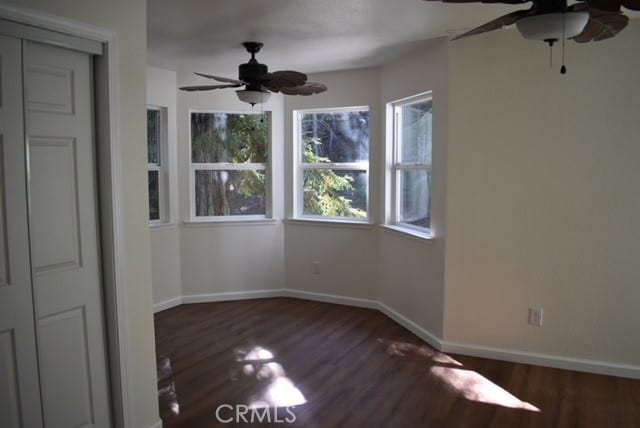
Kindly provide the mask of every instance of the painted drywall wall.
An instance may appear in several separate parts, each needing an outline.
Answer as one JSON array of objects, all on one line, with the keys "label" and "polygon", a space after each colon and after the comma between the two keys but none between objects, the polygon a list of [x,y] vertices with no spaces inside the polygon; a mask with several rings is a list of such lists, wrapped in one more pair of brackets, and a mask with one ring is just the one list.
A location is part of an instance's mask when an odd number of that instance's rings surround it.
[{"label": "painted drywall wall", "polygon": [[[272,206],[274,222],[249,224],[227,223],[190,224],[190,190],[189,109],[235,112],[252,111],[249,105],[238,100],[233,89],[194,93],[178,92],[178,123],[179,217],[183,222],[180,234],[182,290],[184,296],[203,295],[225,292],[253,291],[284,288],[284,231],[281,221],[284,212],[282,189],[284,188],[283,177],[283,101],[281,95],[274,94],[264,106],[264,110],[271,111],[272,127],[272,150],[271,154],[272,170]],[[178,73],[178,86],[202,83],[203,79],[189,74]],[[260,112],[260,107],[256,107],[255,111]]]},{"label": "painted drywall wall", "polygon": [[[192,295],[282,288],[378,300],[433,334],[455,343],[638,365],[639,346],[632,340],[638,325],[633,318],[639,275],[632,263],[640,241],[632,222],[640,212],[633,190],[639,187],[638,148],[633,139],[638,132],[639,90],[633,79],[639,70],[639,59],[631,44],[638,35],[638,24],[634,22],[616,39],[593,45],[568,44],[566,77],[548,68],[546,45],[522,40],[509,30],[451,43],[437,39],[381,68],[317,74],[309,78],[329,84],[329,92],[311,97],[276,97],[265,107],[274,113],[274,212],[277,218],[292,216],[292,111],[298,109],[371,105],[372,117],[371,192],[372,222],[381,222],[385,217],[385,201],[376,199],[389,184],[385,174],[384,103],[432,89],[434,98],[434,165],[433,222],[435,239],[427,242],[379,227],[357,227],[297,222],[249,225],[181,225],[181,246],[183,295]],[[180,220],[189,218],[188,109],[245,110],[231,90],[224,93],[179,95]],[[540,305],[545,311],[543,328],[527,326],[527,307]],[[177,76],[180,84],[197,83],[193,76]],[[313,261],[320,262],[320,274],[313,274]]]},{"label": "painted drywall wall", "polygon": [[[373,299],[376,295],[377,281],[374,267],[377,263],[377,234],[372,226],[347,226],[327,224],[292,223],[285,224],[286,283],[288,288],[310,292],[336,294],[340,296]],[[379,182],[376,178],[380,172],[379,153],[381,146],[380,132],[379,73],[377,69],[366,69],[311,75],[308,80],[325,83],[329,89],[324,93],[308,97],[286,97],[284,102],[285,130],[286,185],[285,192],[288,217],[293,217],[292,182],[293,160],[293,111],[302,109],[365,106],[370,107],[370,193],[370,214],[372,222],[378,221]],[[313,273],[313,262],[320,262],[320,274]]]},{"label": "painted drywall wall", "polygon": [[[555,49],[554,69],[549,69],[548,48],[542,43],[526,41],[512,31],[496,32],[450,43],[450,130],[448,156],[445,339],[455,342],[636,365],[640,364],[638,305],[640,298],[638,259],[640,252],[640,199],[637,194],[640,187],[640,86],[639,21],[632,20],[628,28],[611,40],[582,45],[568,42],[566,53],[567,75],[560,75],[559,49]],[[544,307],[543,327],[527,325],[528,306]]]},{"label": "painted drywall wall", "polygon": [[[285,239],[286,267],[286,288],[307,292],[327,294],[350,298],[376,299],[377,281],[375,268],[377,261],[377,234],[374,226],[364,228],[315,223],[306,224],[297,222],[286,224]],[[314,263],[318,263],[318,273],[314,273]]]},{"label": "painted drywall wall", "polygon": [[29,8],[77,22],[106,29],[117,33],[120,41],[118,54],[120,91],[119,96],[119,117],[121,148],[121,164],[124,184],[122,197],[123,245],[121,249],[128,260],[122,277],[123,285],[122,289],[127,290],[127,307],[119,309],[127,311],[129,348],[123,351],[128,351],[129,374],[131,378],[130,393],[130,426],[147,427],[159,421],[156,380],[149,240],[149,231],[147,223],[147,204],[145,104],[146,50],[146,2],[142,0],[115,0],[107,2],[90,2],[78,0],[20,0],[19,7]]},{"label": "painted drywall wall", "polygon": [[[421,45],[414,51],[381,68],[318,74],[309,78],[328,84],[329,89],[326,93],[307,98],[291,97],[285,99],[285,130],[293,130],[293,110],[302,109],[367,105],[371,108],[370,206],[372,223],[383,222],[386,216],[383,191],[388,185],[385,175],[385,103],[430,90],[434,92],[434,138],[434,206],[433,221],[436,238],[428,242],[394,231],[377,227],[361,228],[324,224],[310,224],[294,221],[285,225],[286,284],[288,288],[310,292],[378,300],[415,322],[422,328],[436,335],[442,335],[444,264],[446,149],[448,118],[447,46],[445,41],[439,40]],[[287,184],[291,183],[293,159],[292,154],[292,133],[287,135]],[[293,212],[292,191],[288,189],[286,205],[290,216]],[[313,273],[313,262],[320,262],[320,274]]]},{"label": "painted drywall wall", "polygon": [[[441,38],[426,43],[417,49],[381,68],[381,105],[427,91],[432,91],[433,103],[433,162],[432,217],[433,239],[428,242],[395,231],[383,228],[379,228],[378,295],[379,300],[438,337],[442,337],[444,286],[445,225],[445,201],[448,125],[448,70],[447,41]],[[390,194],[390,177],[384,173],[380,175],[384,179],[381,185]],[[381,216],[389,216],[390,203],[388,199],[382,206],[387,208]],[[387,159],[391,160],[390,152],[391,140],[387,145],[388,154]],[[386,120],[382,122],[385,128],[389,126]]]},{"label": "painted drywall wall", "polygon": [[151,233],[150,237],[153,293],[153,303],[157,304],[177,299],[182,295],[181,282],[180,249],[178,218],[177,171],[177,78],[176,72],[153,67],[147,67],[147,105],[165,108],[167,113],[167,154],[160,160],[167,169],[167,192],[162,195],[168,197],[168,206],[166,224],[150,227]]}]

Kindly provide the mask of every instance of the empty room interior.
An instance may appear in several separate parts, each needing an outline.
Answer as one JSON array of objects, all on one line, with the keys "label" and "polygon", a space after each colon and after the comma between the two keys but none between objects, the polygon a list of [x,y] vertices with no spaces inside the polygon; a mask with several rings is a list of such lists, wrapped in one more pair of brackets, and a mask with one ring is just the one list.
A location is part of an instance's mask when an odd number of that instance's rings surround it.
[{"label": "empty room interior", "polygon": [[640,427],[640,109],[640,4],[638,0],[520,1],[329,0],[115,0],[108,2],[24,0],[0,3],[0,246],[0,427],[82,426],[147,428],[238,426],[346,427]]}]

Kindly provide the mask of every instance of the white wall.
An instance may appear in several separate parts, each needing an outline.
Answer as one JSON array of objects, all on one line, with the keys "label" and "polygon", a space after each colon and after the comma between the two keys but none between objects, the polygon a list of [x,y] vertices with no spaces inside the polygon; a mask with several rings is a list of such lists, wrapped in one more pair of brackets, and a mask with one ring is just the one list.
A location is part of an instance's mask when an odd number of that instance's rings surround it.
[{"label": "white wall", "polygon": [[[606,363],[639,364],[640,348],[636,340],[640,272],[634,264],[640,249],[640,229],[634,224],[640,212],[636,189],[640,188],[640,146],[636,142],[640,127],[640,86],[634,82],[640,71],[640,57],[632,44],[640,34],[639,24],[634,21],[617,38],[597,44],[567,44],[568,75],[562,77],[557,69],[549,70],[546,44],[525,41],[512,31],[501,31],[452,43],[437,39],[381,68],[317,74],[309,78],[328,84],[328,92],[310,97],[276,97],[266,106],[274,113],[274,210],[278,219],[292,216],[292,110],[363,105],[371,106],[371,219],[376,224],[385,218],[385,201],[379,198],[389,183],[384,173],[384,105],[388,102],[432,89],[434,99],[434,139],[433,240],[426,242],[380,227],[321,224],[297,221],[255,225],[184,225],[180,234],[183,295],[283,288],[381,301],[431,334],[443,339],[446,346],[467,345],[602,361]],[[243,109],[232,91],[210,94],[180,94],[178,108],[180,189],[180,219],[188,219],[188,108]],[[544,307],[544,327],[527,326],[527,307]],[[196,83],[192,76],[177,76],[180,84]],[[320,274],[312,274],[313,261],[320,261]]]},{"label": "white wall", "polygon": [[[436,39],[383,67],[381,71],[381,105],[427,91],[432,91],[433,103],[433,159],[432,224],[434,239],[427,242],[389,229],[380,228],[378,274],[379,300],[411,320],[435,336],[442,337],[444,284],[445,224],[445,198],[448,127],[448,71],[447,40]],[[390,188],[390,177],[381,174],[385,179],[383,188]],[[383,120],[383,127],[388,126]]]},{"label": "white wall", "polygon": [[97,26],[117,33],[120,41],[118,58],[119,68],[119,118],[121,147],[122,173],[125,185],[121,196],[124,237],[122,249],[128,262],[122,275],[123,289],[127,291],[127,307],[119,309],[126,311],[129,345],[127,359],[129,363],[129,375],[131,379],[130,397],[131,427],[147,427],[159,420],[158,411],[155,360],[149,240],[146,165],[145,91],[146,63],[146,2],[142,0],[114,0],[107,2],[90,2],[79,0],[20,0],[19,7],[27,7],[88,25]]},{"label": "white wall", "polygon": [[[285,99],[285,115],[287,170],[286,189],[288,214],[292,214],[291,188],[292,166],[292,111],[298,109],[367,105],[371,107],[371,153],[370,162],[371,190],[370,213],[373,223],[383,222],[385,217],[382,191],[388,184],[385,179],[385,103],[431,90],[434,97],[434,164],[433,225],[436,237],[429,242],[386,229],[379,228],[291,222],[286,224],[285,238],[286,283],[288,288],[309,292],[378,300],[414,322],[420,327],[437,336],[442,334],[444,266],[446,149],[448,118],[447,41],[439,40],[427,43],[410,53],[381,68],[317,74],[309,78],[327,84],[329,91],[312,97],[289,97]],[[320,275],[312,272],[313,261],[320,262]]]},{"label": "white wall", "polygon": [[[348,297],[375,299],[376,295],[377,234],[373,226],[349,226],[325,224],[291,223],[285,225],[286,284],[288,288],[310,292],[333,294]],[[307,97],[293,96],[286,97],[284,103],[285,126],[286,186],[282,189],[286,195],[287,214],[292,217],[293,207],[291,182],[293,167],[293,110],[303,109],[360,106],[370,106],[370,207],[370,215],[375,223],[378,217],[379,189],[380,158],[378,154],[381,148],[380,121],[379,71],[375,69],[366,69],[311,75],[308,80],[321,82],[327,85],[328,90],[324,93]],[[312,273],[312,262],[320,262],[320,274]]]},{"label": "white wall", "polygon": [[175,72],[154,67],[147,67],[147,105],[167,108],[167,156],[160,161],[168,168],[168,192],[162,194],[169,196],[166,224],[151,227],[151,256],[153,288],[153,300],[154,304],[174,301],[182,296],[181,281],[180,250],[178,219],[177,170],[177,77]]},{"label": "white wall", "polygon": [[[283,96],[274,94],[264,106],[264,111],[271,111],[272,127],[272,172],[273,216],[277,221],[269,223],[241,224],[234,223],[182,224],[180,239],[183,295],[188,296],[237,291],[253,291],[284,288],[284,233],[281,221],[284,213],[283,194]],[[179,219],[188,222],[190,214],[189,187],[189,109],[208,109],[222,111],[252,111],[249,105],[238,100],[233,89],[206,92],[178,92],[178,103]],[[203,83],[203,79],[190,74],[178,74],[178,86]],[[258,105],[254,111],[261,111]]]},{"label": "white wall", "polygon": [[[524,40],[514,31],[501,31],[450,43],[450,126],[447,199],[447,217],[445,339],[455,342],[638,365],[640,361],[638,306],[640,299],[640,272],[638,261],[640,250],[640,143],[640,85],[639,22],[635,20],[614,39],[583,45],[567,42],[567,75],[559,75],[559,49],[555,49],[554,70],[548,68],[548,46]],[[527,325],[528,306],[544,307],[544,326],[538,328]]]}]

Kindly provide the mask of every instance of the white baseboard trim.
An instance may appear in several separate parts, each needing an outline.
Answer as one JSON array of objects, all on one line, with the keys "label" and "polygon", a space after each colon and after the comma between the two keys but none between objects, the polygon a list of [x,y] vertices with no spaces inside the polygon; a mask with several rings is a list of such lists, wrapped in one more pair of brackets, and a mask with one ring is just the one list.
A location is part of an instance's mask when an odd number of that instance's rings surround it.
[{"label": "white baseboard trim", "polygon": [[284,289],[283,292],[282,297],[289,297],[322,302],[358,307],[373,309],[378,309],[379,304],[377,301],[361,298],[348,297],[331,294],[306,291],[291,289]]},{"label": "white baseboard trim", "polygon": [[201,303],[238,300],[254,299],[263,298],[282,297],[284,289],[268,289],[266,290],[259,290],[245,291],[231,292],[209,293],[205,294],[185,295],[182,296],[182,303],[188,304],[191,303]]},{"label": "white baseboard trim", "polygon": [[183,303],[183,299],[182,296],[179,296],[174,298],[163,301],[156,303],[153,305],[153,309],[154,313],[155,313],[181,305]]},{"label": "white baseboard trim", "polygon": [[378,310],[435,348],[440,350],[440,339],[428,331],[390,307],[381,302],[368,299],[348,297],[331,294],[313,292],[290,289],[284,289],[285,296],[329,303],[360,307]]},{"label": "white baseboard trim", "polygon": [[154,304],[154,312],[166,309],[182,304],[227,301],[263,298],[282,297],[288,297],[378,310],[435,348],[443,352],[513,362],[592,373],[636,379],[640,379],[640,367],[636,366],[592,360],[573,358],[513,350],[465,344],[443,340],[392,308],[381,302],[369,299],[349,297],[332,294],[282,288],[251,291],[229,292],[187,295]]},{"label": "white baseboard trim", "polygon": [[163,423],[161,419],[152,424],[149,428],[161,428],[163,427]]},{"label": "white baseboard trim", "polygon": [[629,378],[640,379],[640,366],[636,366],[602,361],[566,357],[507,349],[479,346],[445,341],[441,341],[441,351],[451,353],[478,357],[511,362],[528,364],[584,372]]},{"label": "white baseboard trim", "polygon": [[436,349],[441,350],[441,339],[436,336],[427,330],[421,327],[411,320],[390,307],[383,303],[378,302],[378,310],[405,328]]}]

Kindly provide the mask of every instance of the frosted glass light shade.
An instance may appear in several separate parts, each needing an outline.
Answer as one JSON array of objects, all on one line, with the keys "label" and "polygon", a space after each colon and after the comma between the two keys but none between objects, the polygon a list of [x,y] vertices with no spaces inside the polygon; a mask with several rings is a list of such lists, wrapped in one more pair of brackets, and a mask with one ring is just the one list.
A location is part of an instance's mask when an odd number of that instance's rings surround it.
[{"label": "frosted glass light shade", "polygon": [[245,90],[237,90],[236,93],[239,100],[253,105],[256,104],[260,104],[264,103],[268,101],[270,97],[270,92],[263,91]]},{"label": "frosted glass light shade", "polygon": [[516,26],[521,35],[526,39],[547,41],[552,40],[561,40],[563,37],[563,18],[564,20],[564,38],[571,38],[581,33],[588,22],[589,16],[588,12],[584,11],[576,11],[578,12],[556,13],[549,13],[529,16],[518,19]]}]

